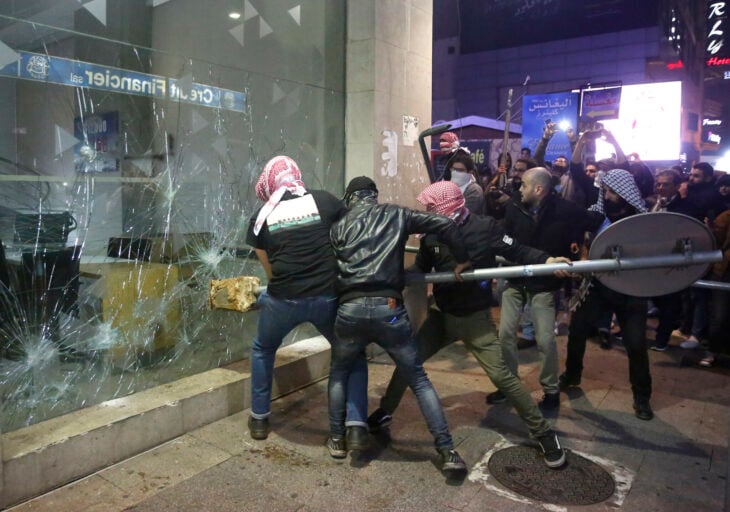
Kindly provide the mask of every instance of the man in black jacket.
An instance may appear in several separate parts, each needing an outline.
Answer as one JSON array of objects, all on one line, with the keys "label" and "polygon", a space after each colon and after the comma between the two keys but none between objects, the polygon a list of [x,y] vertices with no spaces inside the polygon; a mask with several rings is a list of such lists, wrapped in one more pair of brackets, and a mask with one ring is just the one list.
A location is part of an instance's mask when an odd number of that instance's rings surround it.
[{"label": "man in black jacket", "polygon": [[[510,372],[504,364],[495,326],[490,313],[491,297],[491,280],[435,284],[433,290],[436,306],[429,309],[427,318],[418,332],[420,356],[425,361],[444,347],[461,339],[494,383],[509,399],[544,452],[546,465],[559,468],[566,459],[557,437],[518,378]],[[484,268],[496,266],[495,255],[500,255],[514,261],[526,264],[569,262],[567,258],[552,258],[545,252],[518,244],[508,237],[494,218],[472,214],[465,206],[465,200],[459,189],[451,183],[440,182],[428,186],[418,197],[418,201],[425,205],[428,211],[453,218],[466,245],[470,260],[475,267]],[[432,235],[427,235],[421,241],[415,264],[409,271],[428,273],[432,271],[447,272],[455,269],[456,261],[449,248]],[[372,431],[379,430],[390,424],[393,414],[405,392],[406,380],[400,369],[396,369],[377,410],[367,419]]]},{"label": "man in black jacket", "polygon": [[[604,311],[614,311],[623,334],[623,342],[629,361],[629,377],[633,394],[633,405],[636,417],[642,420],[650,420],[654,417],[650,402],[652,387],[646,337],[647,299],[628,295],[610,289],[597,280],[589,278],[590,288],[585,300],[572,315],[569,330],[565,371],[559,378],[559,384],[562,389],[580,385],[587,337]],[[608,172],[603,178],[598,200],[590,209],[605,214],[609,221],[614,222],[633,215],[646,212],[645,205],[632,175],[623,169],[615,169]]]},{"label": "man in black jacket", "polygon": [[441,458],[441,470],[446,474],[466,471],[466,464],[455,450],[439,398],[424,370],[402,298],[404,283],[404,257],[406,241],[411,233],[432,233],[437,235],[453,249],[457,263],[454,269],[456,277],[468,266],[468,255],[454,222],[447,218],[393,205],[377,203],[377,189],[374,182],[366,176],[352,179],[347,188],[345,200],[350,209],[332,228],[330,234],[338,265],[339,273],[337,281],[339,304],[335,325],[337,340],[332,347],[330,375],[328,387],[330,430],[327,446],[332,457],[341,458],[346,456],[345,426],[346,402],[348,377],[359,355],[369,343],[376,343],[385,349],[405,376],[418,401]]},{"label": "man in black jacket", "polygon": [[[523,177],[521,197],[507,204],[505,216],[505,232],[518,243],[531,246],[553,255],[570,258],[571,248],[583,240],[584,232],[597,230],[604,220],[604,216],[596,212],[589,212],[572,202],[562,198],[552,188],[552,176],[545,168],[539,167],[527,171]],[[517,329],[523,307],[529,304],[540,358],[540,381],[544,394],[541,404],[546,410],[559,407],[558,360],[554,326],[556,315],[555,295],[563,285],[563,280],[553,276],[540,277],[508,279],[508,285],[502,295],[499,336],[506,365],[514,375],[518,376]],[[501,403],[506,397],[499,390],[487,396],[488,403]]]}]

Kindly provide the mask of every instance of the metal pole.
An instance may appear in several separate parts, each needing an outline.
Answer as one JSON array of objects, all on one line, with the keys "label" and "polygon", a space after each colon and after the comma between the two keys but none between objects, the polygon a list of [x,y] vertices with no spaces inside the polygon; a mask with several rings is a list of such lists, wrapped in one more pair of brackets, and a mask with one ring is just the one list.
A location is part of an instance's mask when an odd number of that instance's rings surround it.
[{"label": "metal pole", "polygon": [[[668,267],[680,267],[690,265],[707,264],[722,261],[722,254],[720,250],[715,251],[629,258],[590,260],[583,260],[574,262],[570,265],[565,263],[530,265],[480,269],[464,272],[460,275],[463,280],[475,280],[497,278],[531,277],[535,276],[550,275],[559,270],[566,270],[572,273],[589,273],[616,272],[649,268]],[[406,283],[444,283],[456,281],[455,275],[450,272],[441,272],[425,274],[407,274]]]},{"label": "metal pole", "polygon": [[726,291],[730,291],[730,282],[715,281],[703,280],[698,280],[690,286],[694,287],[703,288],[714,290]]}]

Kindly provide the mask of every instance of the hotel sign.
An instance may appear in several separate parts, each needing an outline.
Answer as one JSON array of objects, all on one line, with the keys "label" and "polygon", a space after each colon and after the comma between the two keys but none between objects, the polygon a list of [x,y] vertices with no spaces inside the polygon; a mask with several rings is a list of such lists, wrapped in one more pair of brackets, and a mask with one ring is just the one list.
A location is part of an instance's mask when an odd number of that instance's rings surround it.
[{"label": "hotel sign", "polygon": [[708,0],[708,5],[706,23],[706,65],[710,67],[730,65],[730,52],[728,48],[728,40],[725,35],[725,31],[730,25],[727,18],[728,12],[728,1],[722,0]]}]

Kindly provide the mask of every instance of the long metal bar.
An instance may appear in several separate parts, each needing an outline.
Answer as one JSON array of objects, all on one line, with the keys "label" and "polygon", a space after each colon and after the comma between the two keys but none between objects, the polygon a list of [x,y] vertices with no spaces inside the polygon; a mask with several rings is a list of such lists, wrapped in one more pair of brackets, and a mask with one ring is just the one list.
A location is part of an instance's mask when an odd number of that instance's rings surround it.
[{"label": "long metal bar", "polygon": [[730,291],[730,282],[715,281],[703,280],[699,280],[691,285],[692,287],[705,288],[713,290]]},{"label": "long metal bar", "polygon": [[[565,263],[509,266],[469,271],[461,273],[462,280],[475,280],[497,278],[505,278],[528,277],[550,275],[559,270],[566,270],[572,273],[598,273],[664,267],[681,267],[689,265],[707,264],[722,261],[722,251],[714,251],[642,257],[590,260],[576,261],[569,265]],[[408,273],[406,277],[407,283],[443,283],[456,281],[455,276],[451,271],[425,274]]]}]

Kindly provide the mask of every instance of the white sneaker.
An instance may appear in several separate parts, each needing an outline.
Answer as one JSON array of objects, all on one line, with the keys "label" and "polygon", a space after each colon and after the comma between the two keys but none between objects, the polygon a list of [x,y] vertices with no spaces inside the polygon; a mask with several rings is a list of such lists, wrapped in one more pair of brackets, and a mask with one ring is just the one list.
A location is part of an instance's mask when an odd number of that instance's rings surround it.
[{"label": "white sneaker", "polygon": [[681,343],[680,347],[684,349],[693,349],[697,348],[700,344],[699,340],[694,336],[690,336],[687,340]]}]

